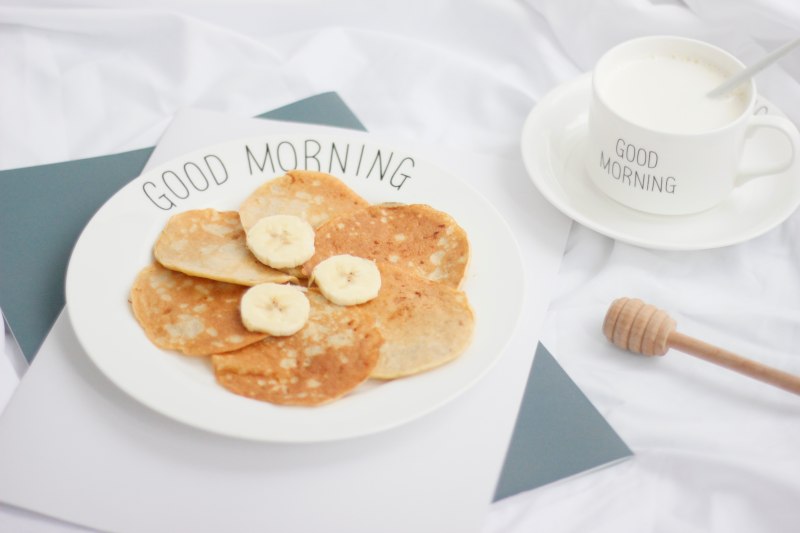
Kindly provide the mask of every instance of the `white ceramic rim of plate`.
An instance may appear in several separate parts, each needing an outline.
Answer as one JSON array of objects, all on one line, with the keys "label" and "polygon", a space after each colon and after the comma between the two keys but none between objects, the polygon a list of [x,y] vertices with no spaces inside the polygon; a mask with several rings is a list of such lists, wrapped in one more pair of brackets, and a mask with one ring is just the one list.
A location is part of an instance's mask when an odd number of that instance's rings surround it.
[{"label": "white ceramic rim of plate", "polygon": [[[242,439],[275,442],[323,442],[363,436],[399,426],[437,409],[466,391],[488,372],[502,355],[518,324],[521,313],[525,278],[518,246],[502,215],[472,187],[410,151],[373,141],[369,137],[308,133],[280,135],[270,134],[239,139],[195,150],[143,173],[109,199],[86,225],[73,250],[66,276],[67,311],[76,334],[87,355],[112,382],[141,403],[170,418],[207,431]],[[471,245],[470,265],[463,286],[475,311],[476,325],[472,344],[460,358],[439,368],[421,374],[385,383],[368,383],[339,401],[313,408],[278,406],[237,396],[216,384],[208,362],[158,349],[147,340],[131,312],[126,298],[137,271],[150,263],[152,244],[169,216],[183,210],[210,207],[233,211],[249,193],[264,181],[284,173],[280,166],[242,179],[238,172],[245,168],[241,155],[250,147],[273,147],[289,142],[299,152],[310,141],[369,154],[379,161],[377,172],[364,176],[349,163],[345,172],[333,172],[370,202],[391,201],[427,203],[452,215],[467,232]],[[195,164],[201,167],[208,154],[221,158],[229,180],[242,180],[232,186],[226,180],[214,193],[213,184],[201,193],[194,191],[175,209],[160,212],[144,194],[145,187],[155,196],[153,186],[165,174]],[[401,170],[412,177],[400,188],[389,186],[388,175],[399,161],[414,162]],[[388,169],[384,179],[378,179],[382,163]]]},{"label": "white ceramic rim of plate", "polygon": [[[559,175],[553,168],[553,146],[565,136],[571,121],[577,121],[588,112],[591,87],[591,73],[586,73],[554,88],[531,110],[524,123],[521,136],[521,152],[528,176],[544,197],[557,209],[579,223],[599,233],[625,243],[652,249],[679,251],[711,249],[737,244],[762,235],[780,224],[794,212],[800,204],[800,169],[797,159],[792,168],[782,173],[754,180],[740,188],[721,204],[705,212],[689,215],[656,215],[635,210],[614,201],[593,185],[581,166],[568,176]],[[781,180],[786,190],[780,189],[778,205],[757,205],[746,200],[744,187],[758,191],[767,186],[768,180]],[[571,193],[563,186],[569,180],[580,181],[585,198],[583,204],[577,194]],[[667,227],[671,228],[671,236],[682,237],[678,239],[651,238],[646,235],[647,230],[660,231]],[[742,221],[748,214],[752,223],[736,231],[727,231],[726,221]],[[766,106],[780,113],[779,108],[760,95],[756,108]],[[707,233],[698,230],[709,224],[721,226],[720,231]],[[589,201],[601,212],[592,214],[587,207]],[[586,134],[585,124],[582,133],[576,125],[573,135]],[[585,100],[585,105],[576,106],[574,99]]]}]

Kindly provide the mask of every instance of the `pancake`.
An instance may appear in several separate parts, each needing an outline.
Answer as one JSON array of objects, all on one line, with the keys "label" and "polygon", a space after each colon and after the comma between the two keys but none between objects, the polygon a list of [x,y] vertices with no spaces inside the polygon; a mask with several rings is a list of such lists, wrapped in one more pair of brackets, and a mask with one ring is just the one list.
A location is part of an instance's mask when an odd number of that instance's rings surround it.
[{"label": "pancake", "polygon": [[210,357],[216,377],[221,385],[235,394],[277,404],[310,406],[328,403],[350,392],[369,377],[378,360],[382,338],[370,316],[357,307],[343,307],[330,303],[314,289],[307,292],[311,307],[309,321],[298,333],[287,337],[271,337],[237,351]]},{"label": "pancake", "polygon": [[348,254],[388,263],[408,269],[425,278],[458,288],[464,276],[469,258],[469,243],[465,232],[450,215],[423,204],[385,204],[371,206],[352,213],[336,217],[317,229],[315,239],[315,255],[300,269],[299,276],[308,277],[316,264],[333,255]]},{"label": "pancake", "polygon": [[313,171],[293,170],[282,176],[268,181],[255,190],[240,206],[239,213],[243,227],[248,230],[263,217],[282,214],[299,216],[316,228],[334,216],[343,214],[366,207],[368,203],[337,178],[328,174]]},{"label": "pancake", "polygon": [[154,246],[154,258],[165,267],[190,275],[236,284],[250,286],[266,282],[283,283],[297,280],[292,276],[264,265],[255,258],[246,246],[245,235],[237,211],[221,212],[211,209],[185,211],[170,218]]},{"label": "pancake", "polygon": [[263,339],[266,334],[247,331],[241,321],[239,307],[241,297],[247,288],[243,286],[190,276],[166,268],[158,264],[153,264],[140,271],[133,285],[130,295],[130,300],[134,314],[149,339],[160,348],[180,351],[187,355],[207,355],[235,350]]},{"label": "pancake", "polygon": [[384,339],[380,352],[380,358],[372,374],[373,378],[390,379],[414,374],[437,367],[455,359],[464,352],[471,341],[474,328],[474,316],[465,293],[446,285],[428,280],[401,268],[379,263],[381,274],[381,289],[378,297],[358,307],[376,318],[377,325]]}]

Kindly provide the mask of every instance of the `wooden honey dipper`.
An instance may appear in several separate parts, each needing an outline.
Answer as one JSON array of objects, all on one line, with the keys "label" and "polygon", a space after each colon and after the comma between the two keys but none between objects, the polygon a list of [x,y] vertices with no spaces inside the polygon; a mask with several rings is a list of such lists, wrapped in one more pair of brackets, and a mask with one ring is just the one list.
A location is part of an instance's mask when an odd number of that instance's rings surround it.
[{"label": "wooden honey dipper", "polygon": [[680,333],[676,329],[676,322],[665,312],[636,298],[620,298],[611,303],[603,324],[603,333],[612,342],[620,348],[648,356],[664,355],[670,347],[796,394],[800,394],[800,376],[796,376],[754,361]]}]

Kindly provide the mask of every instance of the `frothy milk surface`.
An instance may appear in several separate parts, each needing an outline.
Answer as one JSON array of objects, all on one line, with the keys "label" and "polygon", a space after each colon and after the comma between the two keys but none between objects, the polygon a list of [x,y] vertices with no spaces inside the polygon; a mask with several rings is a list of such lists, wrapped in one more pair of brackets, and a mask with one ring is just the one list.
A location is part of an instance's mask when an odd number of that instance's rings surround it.
[{"label": "frothy milk surface", "polygon": [[665,55],[655,55],[623,63],[607,73],[600,87],[601,94],[610,108],[627,120],[644,127],[664,132],[686,134],[701,133],[717,129],[730,123],[740,116],[747,106],[747,92],[743,88],[721,98],[710,98],[705,95],[726,80],[730,76],[718,68],[705,62],[685,57]]}]

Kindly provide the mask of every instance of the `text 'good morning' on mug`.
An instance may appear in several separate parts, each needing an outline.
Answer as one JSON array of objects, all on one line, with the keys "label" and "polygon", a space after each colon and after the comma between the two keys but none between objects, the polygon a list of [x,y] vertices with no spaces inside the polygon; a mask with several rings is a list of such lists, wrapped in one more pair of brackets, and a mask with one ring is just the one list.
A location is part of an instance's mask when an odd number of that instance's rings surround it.
[{"label": "text 'good morning' on mug", "polygon": [[[620,203],[638,210],[655,214],[678,215],[700,212],[720,203],[738,186],[753,178],[782,172],[792,165],[800,143],[798,129],[784,117],[753,115],[756,98],[755,81],[749,80],[724,97],[712,98],[706,94],[745,66],[740,61],[723,50],[703,42],[679,37],[656,36],[636,39],[619,44],[604,54],[595,67],[592,77],[592,98],[589,114],[589,146],[586,161],[587,173],[598,188]],[[740,161],[747,139],[761,128],[777,129],[787,137],[785,156],[779,161],[771,161],[756,171],[742,171]]]}]

